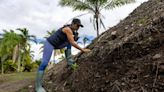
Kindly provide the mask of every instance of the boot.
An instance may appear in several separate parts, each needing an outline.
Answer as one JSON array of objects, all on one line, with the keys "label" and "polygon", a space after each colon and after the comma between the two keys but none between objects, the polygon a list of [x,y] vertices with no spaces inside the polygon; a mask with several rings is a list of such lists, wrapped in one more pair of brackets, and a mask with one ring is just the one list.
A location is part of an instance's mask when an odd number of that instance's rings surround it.
[{"label": "boot", "polygon": [[74,60],[72,58],[71,49],[66,49],[65,52],[66,59],[67,61],[67,65],[70,66],[73,64],[74,64]]},{"label": "boot", "polygon": [[37,74],[35,86],[35,91],[38,92],[46,92],[46,91],[42,86],[42,80],[44,73],[44,71],[38,71]]}]

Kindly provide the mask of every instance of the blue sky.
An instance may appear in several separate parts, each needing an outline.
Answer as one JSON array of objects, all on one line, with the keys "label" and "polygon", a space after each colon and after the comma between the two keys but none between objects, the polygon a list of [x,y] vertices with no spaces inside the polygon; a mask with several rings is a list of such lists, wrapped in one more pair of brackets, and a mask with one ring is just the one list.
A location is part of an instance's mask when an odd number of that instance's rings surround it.
[{"label": "blue sky", "polygon": [[[46,35],[46,31],[48,30],[57,29],[59,28],[69,20],[75,16],[79,15],[80,14],[86,13],[87,12],[73,11],[71,10],[73,9],[66,7],[62,7],[58,5],[59,0],[0,0],[0,33],[2,33],[2,29],[8,29],[6,30],[20,28],[25,28],[29,29],[29,33],[32,35],[36,35],[37,37],[42,38]],[[117,24],[121,20],[128,16],[129,12],[130,13],[137,7],[142,3],[149,0],[136,0],[136,3],[130,4],[128,4],[124,6],[116,8],[112,10],[103,10],[102,13],[105,17],[105,19],[103,19],[105,25],[107,29]],[[96,32],[93,27],[92,23],[90,23],[90,17],[92,17],[92,15],[87,15],[80,17],[80,18],[84,26],[84,28],[79,29],[79,34],[82,36],[87,35],[92,36],[96,36]],[[36,48],[40,48],[38,46],[34,46],[33,48],[36,52]],[[104,29],[100,29],[100,33],[104,32],[105,31]],[[38,55],[38,53],[34,53],[37,55]]]}]

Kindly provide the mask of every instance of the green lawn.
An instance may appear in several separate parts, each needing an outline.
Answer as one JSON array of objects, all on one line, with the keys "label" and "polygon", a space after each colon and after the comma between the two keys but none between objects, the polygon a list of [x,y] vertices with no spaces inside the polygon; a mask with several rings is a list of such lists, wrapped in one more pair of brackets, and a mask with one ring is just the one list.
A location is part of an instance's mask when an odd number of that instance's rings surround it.
[{"label": "green lawn", "polygon": [[5,74],[1,75],[0,73],[0,83],[13,82],[23,80],[28,78],[29,79],[33,79],[34,81],[36,74],[36,72],[21,72],[19,73]]}]

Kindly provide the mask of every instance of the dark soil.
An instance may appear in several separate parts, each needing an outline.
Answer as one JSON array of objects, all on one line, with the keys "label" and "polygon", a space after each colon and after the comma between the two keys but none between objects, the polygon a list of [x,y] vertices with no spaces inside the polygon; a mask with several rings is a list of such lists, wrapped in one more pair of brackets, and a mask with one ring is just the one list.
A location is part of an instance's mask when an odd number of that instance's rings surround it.
[{"label": "dark soil", "polygon": [[126,19],[121,21],[118,25],[110,29],[105,32],[100,36],[94,40],[92,44],[88,46],[92,51],[88,53],[80,53],[75,57],[76,61],[79,66],[77,70],[73,71],[66,68],[66,62],[61,62],[55,66],[49,71],[47,73],[44,79],[44,86],[48,92],[164,92],[164,32],[164,0],[150,0],[144,3],[130,14]]}]

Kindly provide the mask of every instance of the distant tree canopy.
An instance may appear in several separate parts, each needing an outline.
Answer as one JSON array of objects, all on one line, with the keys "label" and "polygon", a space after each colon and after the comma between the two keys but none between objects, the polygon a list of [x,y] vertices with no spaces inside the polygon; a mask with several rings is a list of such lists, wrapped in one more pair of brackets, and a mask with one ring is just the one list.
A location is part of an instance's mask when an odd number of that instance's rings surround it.
[{"label": "distant tree canopy", "polygon": [[31,48],[31,46],[29,42],[31,41],[36,42],[36,37],[33,35],[29,35],[28,30],[25,28],[20,28],[16,29],[18,30],[22,33],[18,34],[13,31],[15,30],[8,30],[10,31],[4,30],[3,29],[4,33],[0,35],[0,53],[1,71],[2,75],[3,73],[9,70],[22,71],[28,66],[28,67],[30,66],[34,66],[30,64],[32,64],[33,51],[32,53]]}]

